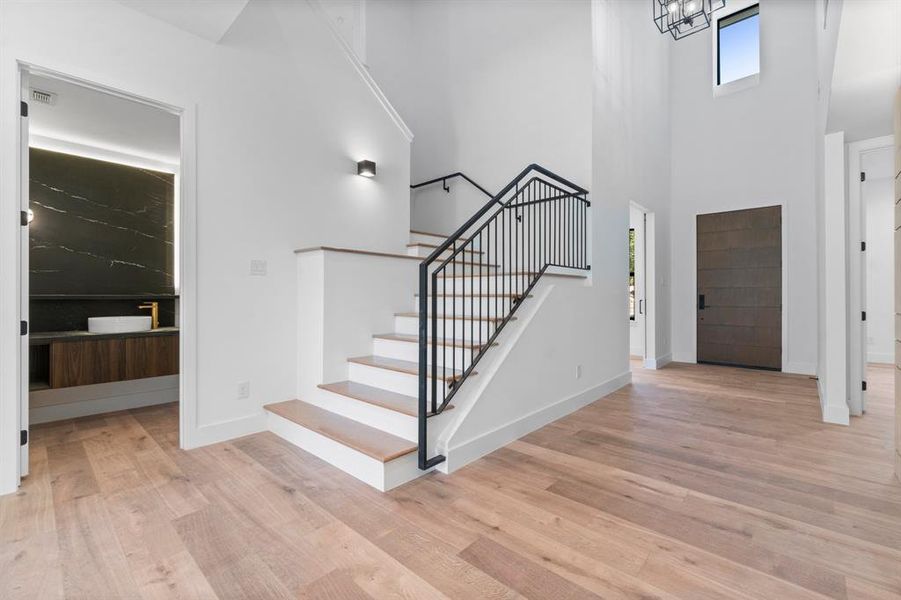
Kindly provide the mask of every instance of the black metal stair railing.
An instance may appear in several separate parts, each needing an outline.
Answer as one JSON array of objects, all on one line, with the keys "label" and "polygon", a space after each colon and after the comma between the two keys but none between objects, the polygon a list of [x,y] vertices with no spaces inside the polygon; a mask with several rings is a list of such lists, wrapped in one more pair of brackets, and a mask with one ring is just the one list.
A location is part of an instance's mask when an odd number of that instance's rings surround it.
[{"label": "black metal stair railing", "polygon": [[419,267],[418,311],[419,315],[418,461],[420,469],[427,469],[446,460],[442,455],[428,457],[428,419],[441,414],[549,266],[590,270],[588,191],[534,163],[525,169],[424,260]]}]

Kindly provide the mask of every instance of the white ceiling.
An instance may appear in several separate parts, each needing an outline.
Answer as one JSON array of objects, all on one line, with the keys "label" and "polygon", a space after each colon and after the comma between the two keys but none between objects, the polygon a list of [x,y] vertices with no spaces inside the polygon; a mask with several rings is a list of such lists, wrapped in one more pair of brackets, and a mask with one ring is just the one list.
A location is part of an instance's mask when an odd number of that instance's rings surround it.
[{"label": "white ceiling", "polygon": [[181,29],[209,40],[215,43],[219,42],[246,6],[249,0],[117,0],[122,4]]},{"label": "white ceiling", "polygon": [[901,84],[901,0],[844,0],[837,47],[829,114],[828,131],[845,131],[847,141],[854,141],[892,134],[892,102],[896,91]]},{"label": "white ceiling", "polygon": [[[29,131],[34,145],[78,153],[81,148],[90,149],[92,154],[98,154],[95,150],[103,151],[112,161],[117,153],[125,157],[143,158],[153,162],[177,165],[179,161],[179,120],[177,116],[157,108],[61,80],[31,75],[29,79],[29,88],[56,94],[53,106],[29,101]],[[58,144],[48,145],[48,141],[63,142],[64,146]]]}]

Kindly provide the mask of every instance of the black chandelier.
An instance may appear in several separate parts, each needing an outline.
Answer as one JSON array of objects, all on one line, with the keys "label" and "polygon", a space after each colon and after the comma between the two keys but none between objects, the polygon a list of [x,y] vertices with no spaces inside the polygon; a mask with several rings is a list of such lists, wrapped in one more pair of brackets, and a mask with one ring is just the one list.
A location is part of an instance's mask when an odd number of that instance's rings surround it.
[{"label": "black chandelier", "polygon": [[651,0],[654,12],[654,21],[661,33],[669,33],[677,40],[703,30],[709,28],[712,22],[712,12],[725,7],[725,0]]}]

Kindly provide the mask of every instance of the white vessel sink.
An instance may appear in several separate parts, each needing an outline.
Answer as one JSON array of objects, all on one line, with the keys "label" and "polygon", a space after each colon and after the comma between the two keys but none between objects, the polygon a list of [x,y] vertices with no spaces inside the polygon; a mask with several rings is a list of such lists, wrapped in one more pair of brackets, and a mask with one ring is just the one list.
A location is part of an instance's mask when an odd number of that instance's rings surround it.
[{"label": "white vessel sink", "polygon": [[149,331],[151,328],[151,316],[112,316],[110,317],[94,317],[88,318],[88,331],[91,333],[119,333]]}]

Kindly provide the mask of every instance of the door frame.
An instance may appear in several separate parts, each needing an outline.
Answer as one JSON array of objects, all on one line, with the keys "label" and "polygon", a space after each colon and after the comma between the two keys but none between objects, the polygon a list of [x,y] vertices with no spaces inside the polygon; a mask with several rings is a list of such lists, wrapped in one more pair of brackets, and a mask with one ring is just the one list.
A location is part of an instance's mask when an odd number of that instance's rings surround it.
[{"label": "door frame", "polygon": [[846,253],[848,269],[848,305],[847,309],[848,333],[848,407],[851,415],[860,416],[866,411],[866,393],[859,382],[866,381],[866,355],[867,351],[866,336],[866,324],[862,319],[862,311],[866,311],[866,252],[861,250],[861,242],[866,241],[866,227],[865,206],[862,200],[862,185],[860,175],[863,156],[871,152],[895,148],[894,136],[888,135],[846,144],[847,152],[847,196],[848,206],[847,219]]},{"label": "door frame", "polygon": [[748,206],[724,208],[710,212],[697,212],[693,214],[691,226],[692,230],[693,248],[690,258],[692,267],[691,276],[693,280],[691,304],[693,308],[691,312],[693,321],[692,334],[694,338],[694,358],[693,362],[698,363],[698,317],[697,312],[698,294],[698,275],[697,250],[698,240],[697,217],[703,215],[758,209],[778,206],[780,210],[781,266],[781,362],[780,371],[789,373],[812,374],[804,370],[792,368],[788,358],[789,350],[788,325],[788,289],[789,273],[788,250],[788,212],[786,203],[762,201],[760,203]]},{"label": "door frame", "polygon": [[[177,235],[179,282],[179,444],[184,449],[197,446],[197,247],[196,144],[196,106],[185,99],[160,100],[127,91],[114,83],[99,83],[91,79],[23,61],[5,61],[1,67],[7,80],[16,82],[14,86],[4,87],[0,105],[5,108],[0,125],[8,125],[13,109],[18,119],[20,99],[28,97],[28,75],[38,75],[56,79],[147,105],[177,115],[180,123],[180,155],[176,197],[179,220]],[[19,431],[27,422],[28,353],[26,336],[20,336],[16,331],[14,352],[11,344],[0,345],[0,381],[13,382],[15,386],[0,386],[0,494],[14,492],[21,482],[23,453],[19,441]],[[27,228],[20,225],[17,218],[15,231],[7,225],[0,229],[0,246],[4,249],[16,248],[0,258],[0,271],[14,275],[0,279],[0,313],[7,318],[15,315],[15,325],[27,315],[28,284],[27,279],[27,241]],[[16,218],[23,202],[27,202],[27,180],[28,150],[27,127],[20,127],[15,135],[5,136],[0,149],[0,168],[6,173],[16,173],[16,177],[4,181],[0,190],[0,207],[10,225],[14,211]]]},{"label": "door frame", "polygon": [[629,231],[636,230],[635,249],[635,319],[630,321],[630,357],[633,350],[631,343],[631,329],[633,325],[641,328],[641,354],[642,362],[646,361],[648,356],[647,347],[647,304],[646,291],[647,287],[646,250],[646,233],[647,227],[645,210],[633,202],[630,202],[630,213],[633,208],[641,214],[640,229],[632,227],[631,214]]}]

